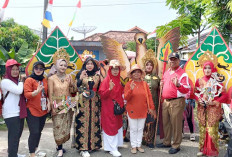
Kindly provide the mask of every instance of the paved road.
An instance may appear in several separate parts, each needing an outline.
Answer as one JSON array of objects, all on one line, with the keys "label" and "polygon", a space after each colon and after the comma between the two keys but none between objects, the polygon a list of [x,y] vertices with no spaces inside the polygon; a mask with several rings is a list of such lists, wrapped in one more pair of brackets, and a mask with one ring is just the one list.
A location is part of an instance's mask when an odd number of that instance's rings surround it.
[{"label": "paved road", "polygon": [[[130,143],[124,143],[124,147],[119,149],[123,157],[176,157],[196,157],[196,155],[198,151],[198,135],[196,139],[197,140],[196,142],[192,142],[188,140],[190,135],[186,135],[186,138],[184,138],[181,146],[181,150],[178,154],[174,155],[169,155],[168,153],[168,149],[160,149],[156,148],[152,150],[151,150],[144,146],[145,150],[145,153],[137,153],[136,155],[132,155],[130,152]],[[40,150],[47,153],[47,157],[55,157],[56,155],[55,144],[53,136],[52,125],[51,123],[47,123],[43,131],[40,144]],[[27,142],[29,134],[28,128],[25,128],[22,135],[20,143],[19,152],[21,154],[26,154],[28,157],[28,149]],[[6,153],[7,147],[7,131],[0,131],[0,157],[7,157]],[[80,157],[79,153],[75,150],[77,149],[70,148],[71,144],[70,140],[69,142],[65,143],[64,147],[67,151],[67,153],[65,153],[64,157]],[[100,151],[93,152],[91,153],[91,157],[113,157],[108,153],[104,152],[103,150],[98,150]],[[225,153],[226,149],[221,143],[219,157],[223,157]],[[159,140],[158,143],[160,142]]]}]

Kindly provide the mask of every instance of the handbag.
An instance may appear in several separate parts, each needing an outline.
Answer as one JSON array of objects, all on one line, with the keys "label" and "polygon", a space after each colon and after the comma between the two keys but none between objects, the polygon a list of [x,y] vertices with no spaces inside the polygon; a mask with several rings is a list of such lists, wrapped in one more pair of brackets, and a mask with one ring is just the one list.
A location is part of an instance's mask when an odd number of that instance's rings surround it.
[{"label": "handbag", "polygon": [[117,115],[121,115],[125,112],[125,108],[120,106],[117,102],[118,101],[113,100],[114,106],[114,114]]},{"label": "handbag", "polygon": [[[147,113],[146,123],[154,123],[156,118],[154,117],[155,116],[149,113]],[[147,87],[145,82],[143,82],[144,87],[147,100],[147,101],[148,111],[149,109],[149,100],[147,91]]]}]

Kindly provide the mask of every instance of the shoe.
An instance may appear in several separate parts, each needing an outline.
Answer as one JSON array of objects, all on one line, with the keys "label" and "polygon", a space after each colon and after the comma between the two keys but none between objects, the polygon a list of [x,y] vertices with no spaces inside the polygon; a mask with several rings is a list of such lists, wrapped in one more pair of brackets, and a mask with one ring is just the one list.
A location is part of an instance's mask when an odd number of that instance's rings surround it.
[{"label": "shoe", "polygon": [[90,155],[88,151],[81,151],[80,154],[82,157],[90,157]]},{"label": "shoe", "polygon": [[124,139],[124,142],[130,142],[130,141],[126,136]]},{"label": "shoe", "polygon": [[121,155],[122,154],[118,151],[111,151],[109,152],[112,156],[116,157],[120,157]]},{"label": "shoe", "polygon": [[197,156],[203,156],[204,155],[203,152],[199,152],[198,151]]},{"label": "shoe", "polygon": [[[59,157],[63,157],[64,151],[63,151],[62,155],[58,155],[56,156]],[[59,151],[58,149],[58,154],[59,154],[60,149]]]},{"label": "shoe", "polygon": [[155,146],[158,148],[170,148],[172,146],[170,145],[165,145],[162,143],[158,144]]},{"label": "shoe", "polygon": [[140,153],[144,153],[145,151],[143,148],[139,147],[137,147],[137,149]]},{"label": "shoe", "polygon": [[195,134],[190,134],[190,141],[195,141]]},{"label": "shoe", "polygon": [[135,148],[131,148],[131,152],[132,154],[136,154],[137,153],[137,149]]},{"label": "shoe", "polygon": [[17,153],[17,157],[26,157],[26,155],[18,154]]},{"label": "shoe", "polygon": [[169,150],[169,154],[175,154],[180,151],[180,148],[174,149],[176,148],[170,148]]},{"label": "shoe", "polygon": [[[66,151],[63,147],[62,151],[63,149],[63,153],[66,153]],[[55,149],[58,151],[58,148]]]},{"label": "shoe", "polygon": [[146,145],[151,149],[155,148],[154,147],[154,144],[152,143]]},{"label": "shoe", "polygon": [[36,157],[46,157],[46,153],[44,152],[38,152],[36,155]]}]

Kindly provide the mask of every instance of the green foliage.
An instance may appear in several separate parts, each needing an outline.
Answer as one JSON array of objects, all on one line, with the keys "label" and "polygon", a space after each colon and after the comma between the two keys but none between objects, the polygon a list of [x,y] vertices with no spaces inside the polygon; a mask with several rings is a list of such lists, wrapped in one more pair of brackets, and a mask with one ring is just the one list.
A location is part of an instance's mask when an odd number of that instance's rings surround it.
[{"label": "green foliage", "polygon": [[[159,38],[163,36],[168,32],[171,30],[176,27],[180,27],[180,36],[181,34],[180,45],[182,45],[183,46],[187,44],[187,36],[189,35],[193,35],[199,32],[199,31],[202,32],[206,26],[204,22],[205,16],[205,10],[207,5],[201,3],[201,0],[166,0],[166,5],[169,5],[171,9],[175,9],[179,15],[175,20],[173,20],[167,24],[160,26],[158,26],[156,31]],[[202,27],[203,29],[200,28]]]},{"label": "green foliage", "polygon": [[126,50],[132,51],[136,52],[136,42],[134,41],[130,41],[132,42],[128,42],[126,45],[127,49]]},{"label": "green foliage", "polygon": [[230,39],[230,34],[232,34],[232,1],[230,0],[205,0],[201,2],[205,5],[207,5],[206,12],[208,14],[206,14],[208,18],[207,17],[207,22],[212,26],[216,26],[219,30],[226,41],[228,43]]},{"label": "green foliage", "polygon": [[[151,49],[155,52],[157,52],[159,41],[155,39],[157,38],[149,38],[151,39],[147,39],[146,42],[147,49]],[[126,45],[127,48],[125,49],[127,50],[136,52],[136,42],[134,41],[130,41],[132,42],[128,42]]]},{"label": "green foliage", "polygon": [[9,20],[1,22],[0,33],[0,45],[6,49],[6,51],[10,51],[13,49],[17,52],[21,46],[24,42],[28,43],[29,50],[30,49],[31,49],[35,50],[37,45],[38,40],[39,42],[39,37],[32,32],[27,26],[20,25],[16,23],[15,23],[13,19],[9,19]]},{"label": "green foliage", "polygon": [[27,64],[33,55],[34,51],[34,50],[28,48],[28,45],[25,41],[21,46],[17,53],[16,53],[14,49],[11,49],[9,52],[0,45],[0,65],[5,65],[5,62],[9,59],[13,59],[17,60],[21,65],[22,63],[22,67],[26,67]]}]

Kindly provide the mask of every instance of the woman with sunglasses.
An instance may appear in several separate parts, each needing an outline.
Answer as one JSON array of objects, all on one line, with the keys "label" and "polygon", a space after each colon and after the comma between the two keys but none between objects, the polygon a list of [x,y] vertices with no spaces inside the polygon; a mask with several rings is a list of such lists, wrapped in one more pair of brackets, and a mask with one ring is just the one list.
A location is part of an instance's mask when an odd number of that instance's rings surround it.
[{"label": "woman with sunglasses", "polygon": [[41,136],[41,133],[44,127],[47,115],[47,114],[50,110],[49,100],[47,98],[47,94],[48,88],[47,81],[44,77],[43,75],[45,66],[43,62],[39,61],[34,63],[32,73],[26,80],[24,86],[24,94],[27,99],[27,118],[26,118],[30,133],[29,137],[28,142],[30,157],[35,157],[35,152],[38,147]]}]

